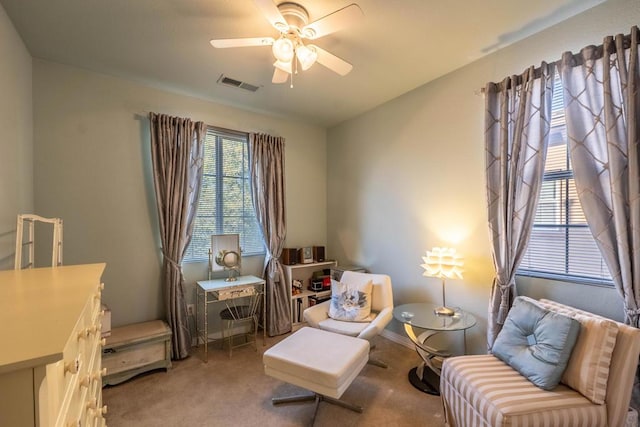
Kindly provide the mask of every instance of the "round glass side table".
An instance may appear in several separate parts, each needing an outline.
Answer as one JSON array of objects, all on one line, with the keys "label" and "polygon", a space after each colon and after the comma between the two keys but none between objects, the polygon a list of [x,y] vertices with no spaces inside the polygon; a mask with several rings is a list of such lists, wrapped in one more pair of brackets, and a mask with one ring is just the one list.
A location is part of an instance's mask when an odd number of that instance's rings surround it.
[{"label": "round glass side table", "polygon": [[412,385],[425,393],[436,395],[440,394],[439,387],[441,364],[443,359],[452,356],[450,352],[427,345],[427,341],[432,337],[442,332],[463,331],[464,337],[464,350],[466,354],[466,330],[477,324],[474,316],[454,306],[455,312],[453,316],[441,316],[434,313],[436,305],[428,303],[411,303],[395,307],[393,311],[394,318],[404,324],[405,332],[414,344],[417,352],[422,359],[422,363],[409,372],[408,377]]}]

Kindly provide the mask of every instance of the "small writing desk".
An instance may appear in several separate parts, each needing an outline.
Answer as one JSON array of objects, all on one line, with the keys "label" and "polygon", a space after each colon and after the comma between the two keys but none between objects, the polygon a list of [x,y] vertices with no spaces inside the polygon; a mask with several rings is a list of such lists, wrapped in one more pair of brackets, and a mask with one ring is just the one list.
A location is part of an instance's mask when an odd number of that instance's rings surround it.
[{"label": "small writing desk", "polygon": [[[224,279],[218,279],[201,281],[197,281],[196,296],[196,331],[198,339],[198,344],[202,340],[204,347],[205,364],[208,360],[208,343],[210,343],[208,327],[208,308],[209,304],[220,302],[224,299],[237,298],[241,298],[246,295],[242,290],[252,286],[256,288],[256,292],[262,293],[262,309],[263,323],[266,318],[266,301],[265,282],[263,279],[253,276],[239,276],[233,281],[227,281]],[[266,344],[266,329],[263,324],[263,346]],[[199,321],[200,316],[203,319],[201,329]],[[198,315],[201,310],[203,316]],[[226,296],[221,298],[222,294]]]}]

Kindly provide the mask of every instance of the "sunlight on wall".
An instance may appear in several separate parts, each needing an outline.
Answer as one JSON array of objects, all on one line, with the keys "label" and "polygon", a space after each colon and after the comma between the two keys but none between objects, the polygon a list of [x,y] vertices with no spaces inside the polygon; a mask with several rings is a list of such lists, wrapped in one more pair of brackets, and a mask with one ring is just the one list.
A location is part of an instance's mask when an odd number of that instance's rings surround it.
[{"label": "sunlight on wall", "polygon": [[[428,236],[435,236],[438,240],[425,242],[427,248],[436,246],[457,247],[464,243],[471,236],[473,231],[477,226],[478,219],[473,217],[468,214],[469,211],[454,205],[461,201],[456,199],[455,203],[442,203],[437,206],[427,206],[419,204],[413,208],[418,212],[425,212],[421,217],[421,221],[423,221],[422,228]],[[435,200],[439,199],[435,196]]]}]

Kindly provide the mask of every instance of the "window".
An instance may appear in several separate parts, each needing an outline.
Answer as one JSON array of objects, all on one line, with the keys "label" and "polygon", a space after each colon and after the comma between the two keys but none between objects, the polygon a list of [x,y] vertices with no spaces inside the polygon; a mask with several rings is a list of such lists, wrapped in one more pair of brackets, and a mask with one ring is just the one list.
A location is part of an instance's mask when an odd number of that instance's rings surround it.
[{"label": "window", "polygon": [[612,284],[611,276],[586,222],[576,191],[568,149],[563,103],[563,91],[560,79],[556,76],[553,95],[551,128],[543,181],[534,224],[529,244],[517,273],[523,275],[598,284]]},{"label": "window", "polygon": [[262,237],[253,208],[250,182],[248,152],[248,135],[220,130],[209,126],[204,145],[204,168],[199,201],[194,226],[192,239],[185,255],[184,261],[207,261],[212,234],[239,234],[242,256],[264,254],[264,249]]}]

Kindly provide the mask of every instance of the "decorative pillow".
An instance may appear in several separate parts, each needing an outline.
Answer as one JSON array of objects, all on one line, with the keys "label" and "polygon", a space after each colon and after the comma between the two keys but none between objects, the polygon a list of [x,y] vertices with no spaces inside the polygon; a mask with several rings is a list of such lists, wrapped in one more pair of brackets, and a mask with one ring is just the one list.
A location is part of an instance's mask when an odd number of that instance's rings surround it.
[{"label": "decorative pillow", "polygon": [[561,313],[573,318],[580,322],[581,330],[562,378],[561,382],[576,390],[595,404],[601,404],[605,402],[611,357],[616,343],[619,326],[613,321],[597,316],[591,316],[574,311],[570,307],[546,301],[540,301],[541,305],[549,310]]},{"label": "decorative pillow", "polygon": [[557,386],[565,369],[580,330],[580,325],[578,321],[569,317],[547,310],[528,299],[517,297],[506,319],[502,329],[495,340],[492,350],[493,354],[516,370],[534,384],[544,390],[551,390]]},{"label": "decorative pillow", "polygon": [[361,285],[357,285],[340,282],[332,279],[332,292],[331,301],[329,309],[329,317],[337,320],[359,322],[365,322],[370,320],[371,307],[372,281],[369,281]]}]

